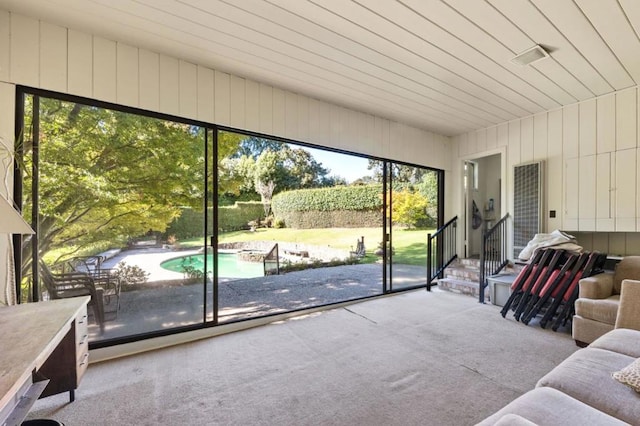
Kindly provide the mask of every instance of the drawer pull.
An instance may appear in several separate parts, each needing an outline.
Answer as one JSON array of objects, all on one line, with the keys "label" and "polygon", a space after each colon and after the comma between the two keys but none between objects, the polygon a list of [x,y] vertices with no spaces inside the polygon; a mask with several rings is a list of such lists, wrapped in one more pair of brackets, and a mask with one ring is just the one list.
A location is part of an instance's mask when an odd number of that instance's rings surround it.
[{"label": "drawer pull", "polygon": [[87,319],[87,315],[86,314],[84,315],[78,319],[78,324],[84,324],[86,319]]},{"label": "drawer pull", "polygon": [[86,364],[88,359],[89,354],[87,353],[85,353],[83,357],[83,359],[81,363],[80,362],[79,366],[82,366]]},{"label": "drawer pull", "polygon": [[88,336],[86,333],[85,336],[84,334],[78,343],[78,346],[82,346],[86,341],[86,340],[88,337]]}]

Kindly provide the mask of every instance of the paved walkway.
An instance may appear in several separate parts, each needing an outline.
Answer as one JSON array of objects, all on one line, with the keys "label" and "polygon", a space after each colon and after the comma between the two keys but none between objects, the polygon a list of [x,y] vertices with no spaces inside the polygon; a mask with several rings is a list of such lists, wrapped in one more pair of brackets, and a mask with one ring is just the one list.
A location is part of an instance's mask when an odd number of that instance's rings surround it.
[{"label": "paved walkway", "polygon": [[[221,279],[218,288],[219,322],[223,323],[235,320],[250,318],[382,294],[383,273],[381,264],[362,264],[313,269],[251,279]],[[190,253],[172,251],[164,249],[147,249],[143,251],[124,252],[106,262],[104,267],[112,267],[122,260],[131,265],[136,265],[150,272],[149,282],[143,289],[122,291],[120,301],[121,307],[116,317],[113,304],[106,306],[106,325],[104,334],[99,336],[97,326],[90,327],[93,340],[114,338],[202,322],[206,298],[207,319],[212,319],[213,291],[211,282],[206,287],[206,296],[203,284],[165,285],[168,280],[182,279],[184,275],[159,268],[160,261]],[[393,275],[394,289],[424,284],[426,280],[426,268],[408,265],[393,265]]]}]

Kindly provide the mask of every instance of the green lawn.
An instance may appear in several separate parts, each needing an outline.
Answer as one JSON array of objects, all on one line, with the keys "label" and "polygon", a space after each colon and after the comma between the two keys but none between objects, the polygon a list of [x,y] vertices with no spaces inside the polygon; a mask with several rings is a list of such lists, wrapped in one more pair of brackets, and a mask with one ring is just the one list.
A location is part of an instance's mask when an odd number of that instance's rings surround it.
[{"label": "green lawn", "polygon": [[[322,246],[327,246],[347,250],[354,250],[358,239],[364,236],[367,255],[364,262],[375,262],[379,258],[373,254],[382,240],[382,228],[332,228],[320,229],[260,228],[253,232],[249,231],[238,231],[219,234],[218,239],[220,243],[229,242],[252,241],[294,242]],[[393,228],[394,263],[417,265],[426,265],[426,245],[427,234],[434,231],[425,229],[415,230]],[[202,239],[180,241],[181,246],[202,245]]]}]

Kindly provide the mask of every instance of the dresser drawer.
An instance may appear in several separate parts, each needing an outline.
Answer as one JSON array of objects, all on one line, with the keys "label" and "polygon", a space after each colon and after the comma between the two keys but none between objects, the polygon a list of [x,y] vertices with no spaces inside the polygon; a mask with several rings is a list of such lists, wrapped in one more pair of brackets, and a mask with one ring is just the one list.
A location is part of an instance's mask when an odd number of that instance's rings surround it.
[{"label": "dresser drawer", "polygon": [[88,318],[86,304],[76,318],[75,322],[76,342],[80,342],[84,340],[88,339]]},{"label": "dresser drawer", "polygon": [[78,386],[89,364],[89,354],[87,350],[77,361],[76,376],[77,384]]}]

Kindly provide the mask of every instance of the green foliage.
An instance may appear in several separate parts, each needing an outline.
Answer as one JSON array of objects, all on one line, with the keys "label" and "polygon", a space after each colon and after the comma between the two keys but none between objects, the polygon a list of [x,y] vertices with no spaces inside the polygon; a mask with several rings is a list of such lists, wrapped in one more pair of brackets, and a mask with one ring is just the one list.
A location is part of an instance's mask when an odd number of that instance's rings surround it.
[{"label": "green foliage", "polygon": [[132,286],[146,283],[149,275],[150,274],[137,266],[131,265],[127,265],[125,262],[121,261],[112,272],[120,281],[122,285],[128,286]]},{"label": "green foliage", "polygon": [[414,192],[407,190],[397,192],[393,192],[393,196],[392,211],[394,223],[403,224],[412,227],[417,227],[422,225],[427,221],[428,217],[426,211],[428,204],[427,198],[419,192]]},{"label": "green foliage", "polygon": [[272,200],[271,206],[275,216],[284,221],[288,227],[300,229],[343,227],[347,228],[356,227],[381,226],[381,210],[382,206],[381,185],[368,185],[366,186],[356,186],[325,188],[289,191],[275,195]]},{"label": "green foliage", "polygon": [[[39,185],[39,250],[44,253],[50,250],[71,245],[81,251],[101,241],[109,241],[116,245],[151,230],[163,232],[167,226],[180,213],[179,206],[198,206],[204,196],[205,158],[204,130],[195,126],[54,99],[41,98],[40,106]],[[28,171],[33,165],[32,125],[30,121],[32,104],[29,100],[25,105],[26,117],[24,137],[20,142],[25,152],[21,162]],[[26,214],[30,214],[32,181],[25,178],[23,190]],[[239,140],[227,139],[220,152],[236,151]],[[30,259],[30,247],[25,247],[24,259]]]},{"label": "green foliage", "polygon": [[[218,226],[221,231],[231,231],[247,229],[249,221],[258,221],[265,216],[262,202],[237,202],[232,206],[222,206],[218,207]],[[174,235],[176,239],[183,240],[192,238],[203,237],[204,233],[203,212],[189,208],[183,208],[177,218],[170,224],[165,233],[166,236],[170,235]],[[209,219],[208,228],[212,233],[213,229],[213,214],[211,208],[207,216]]]},{"label": "green foliage", "polygon": [[276,216],[281,217],[280,213],[295,211],[320,211],[351,210],[355,211],[377,209],[382,209],[382,185],[367,185],[365,186],[351,186],[288,191],[273,196],[272,203],[272,208]]}]

